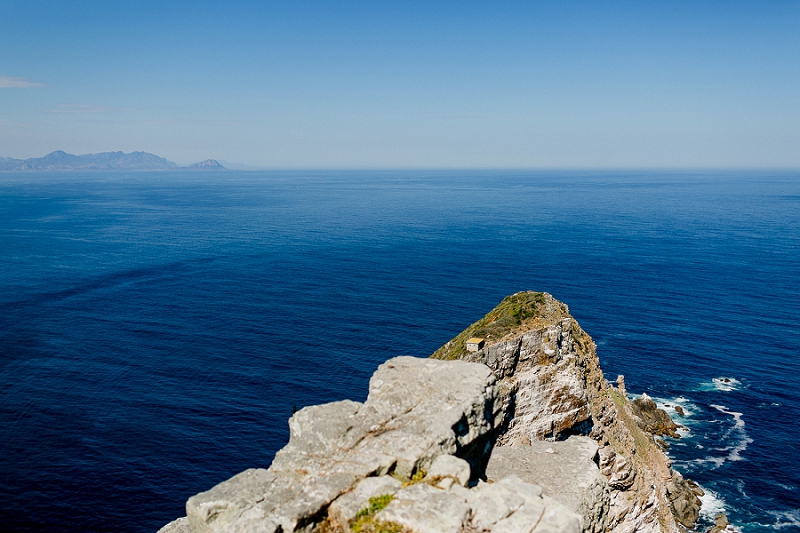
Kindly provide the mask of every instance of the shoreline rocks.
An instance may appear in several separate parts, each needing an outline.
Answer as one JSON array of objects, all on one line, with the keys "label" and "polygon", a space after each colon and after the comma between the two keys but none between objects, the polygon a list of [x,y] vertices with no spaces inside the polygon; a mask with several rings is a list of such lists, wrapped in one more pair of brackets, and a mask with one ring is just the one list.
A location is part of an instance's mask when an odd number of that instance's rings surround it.
[{"label": "shoreline rocks", "polygon": [[637,425],[643,430],[656,436],[668,436],[674,438],[680,438],[677,432],[678,427],[664,410],[658,408],[656,402],[645,393],[643,393],[640,398],[635,399],[630,403],[632,412],[636,419]]}]

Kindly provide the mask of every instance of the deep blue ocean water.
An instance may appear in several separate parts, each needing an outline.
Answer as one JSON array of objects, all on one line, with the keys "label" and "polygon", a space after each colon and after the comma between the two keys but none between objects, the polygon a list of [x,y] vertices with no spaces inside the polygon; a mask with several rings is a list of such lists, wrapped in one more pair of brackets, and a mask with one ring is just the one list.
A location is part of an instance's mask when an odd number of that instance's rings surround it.
[{"label": "deep blue ocean water", "polygon": [[400,353],[425,357],[512,292],[529,289],[549,292],[565,302],[596,343],[608,379],[624,373],[629,392],[646,392],[667,406],[683,405],[687,432],[670,449],[677,468],[706,488],[704,524],[722,507],[740,531],[800,531],[800,424],[800,172],[655,172],[365,171],[361,172],[58,173],[0,174],[0,526],[3,531],[152,532],[183,513],[185,499],[249,467],[266,467],[288,438],[287,420],[293,408],[346,398],[364,400],[369,376],[381,362]]}]

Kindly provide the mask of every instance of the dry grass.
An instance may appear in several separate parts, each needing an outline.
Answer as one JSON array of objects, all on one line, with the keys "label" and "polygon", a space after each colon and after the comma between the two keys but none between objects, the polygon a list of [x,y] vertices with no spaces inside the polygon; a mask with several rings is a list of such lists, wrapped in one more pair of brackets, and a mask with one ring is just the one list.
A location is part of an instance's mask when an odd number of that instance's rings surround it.
[{"label": "dry grass", "polygon": [[458,359],[463,357],[468,353],[465,345],[466,340],[472,337],[486,338],[487,344],[492,344],[523,329],[542,326],[554,323],[569,314],[565,305],[559,302],[547,293],[528,291],[514,294],[505,298],[491,311],[481,319],[474,323],[431,355],[432,358],[447,360]]}]

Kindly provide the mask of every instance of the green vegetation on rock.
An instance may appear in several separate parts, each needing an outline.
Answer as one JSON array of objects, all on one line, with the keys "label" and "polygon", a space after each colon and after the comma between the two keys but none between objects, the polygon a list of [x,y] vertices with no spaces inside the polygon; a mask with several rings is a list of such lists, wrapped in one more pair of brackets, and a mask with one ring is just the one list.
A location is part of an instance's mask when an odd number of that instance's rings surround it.
[{"label": "green vegetation on rock", "polygon": [[506,297],[491,311],[436,351],[431,357],[438,359],[449,360],[461,358],[467,353],[465,342],[472,337],[486,339],[487,345],[492,344],[524,327],[528,327],[538,322],[543,323],[560,319],[568,315],[567,307],[547,293],[527,291],[517,293]]},{"label": "green vegetation on rock", "polygon": [[406,530],[402,525],[392,522],[375,520],[375,514],[387,507],[393,499],[391,493],[369,498],[369,506],[359,511],[354,519],[350,522],[350,527],[353,533],[402,533]]},{"label": "green vegetation on rock", "polygon": [[426,476],[426,472],[422,469],[418,469],[410,478],[404,476],[397,473],[396,471],[391,473],[392,478],[393,477],[402,483],[404,487],[416,484],[423,481]]},{"label": "green vegetation on rock", "polygon": [[372,515],[383,509],[392,501],[393,497],[390,493],[378,496],[369,499],[369,506],[359,511],[356,516],[356,520],[360,518]]}]

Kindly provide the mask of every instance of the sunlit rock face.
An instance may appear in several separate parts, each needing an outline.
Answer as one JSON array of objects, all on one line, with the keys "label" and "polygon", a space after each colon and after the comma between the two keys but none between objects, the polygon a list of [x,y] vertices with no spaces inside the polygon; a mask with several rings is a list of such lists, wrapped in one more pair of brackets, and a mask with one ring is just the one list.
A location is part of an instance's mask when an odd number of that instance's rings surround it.
[{"label": "sunlit rock face", "polygon": [[[669,459],[655,443],[653,433],[672,435],[675,427],[667,414],[646,399],[632,403],[622,385],[618,390],[607,383],[601,370],[594,343],[569,313],[568,307],[548,294],[528,291],[509,296],[485,316],[434,353],[432,357],[450,360],[455,359],[484,363],[495,373],[506,416],[496,443],[497,447],[528,445],[541,441],[558,441],[575,434],[588,435],[598,443],[598,453],[595,460],[607,482],[608,490],[602,497],[606,503],[594,505],[597,517],[585,519],[584,531],[594,528],[616,533],[653,532],[662,531],[676,533],[697,522],[700,503],[693,485],[673,470]],[[464,338],[485,338],[484,348],[470,353],[464,347]],[[523,468],[520,454],[504,453],[507,470]]]},{"label": "sunlit rock face", "polygon": [[187,500],[187,516],[164,527],[162,533],[319,532],[464,533],[477,532],[514,533],[605,533],[662,532],[676,533],[696,522],[699,503],[692,483],[674,470],[650,431],[665,432],[671,423],[665,413],[647,401],[630,402],[622,385],[614,389],[603,378],[593,341],[569,314],[567,306],[545,293],[524,292],[507,297],[500,305],[426,359],[399,356],[382,364],[371,378],[368,399],[363,403],[346,400],[302,409],[289,420],[290,440],[267,469],[253,468]]}]

